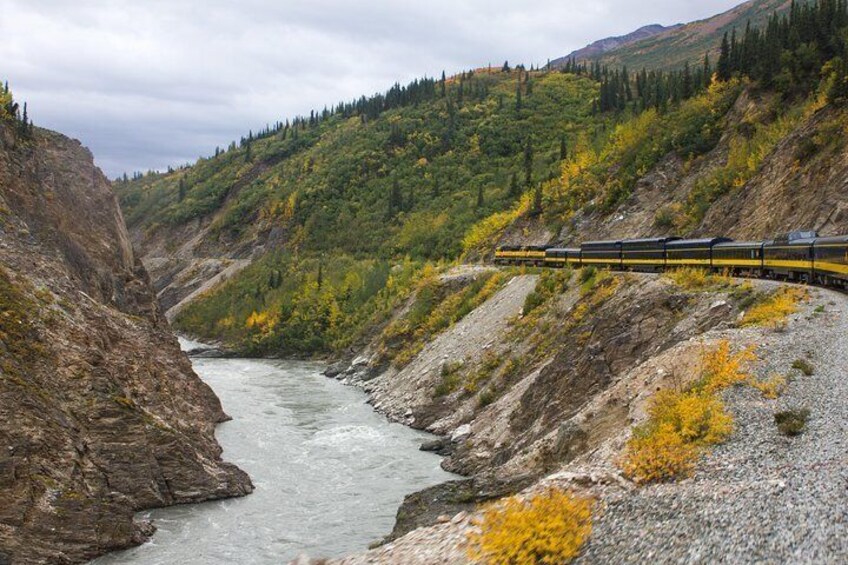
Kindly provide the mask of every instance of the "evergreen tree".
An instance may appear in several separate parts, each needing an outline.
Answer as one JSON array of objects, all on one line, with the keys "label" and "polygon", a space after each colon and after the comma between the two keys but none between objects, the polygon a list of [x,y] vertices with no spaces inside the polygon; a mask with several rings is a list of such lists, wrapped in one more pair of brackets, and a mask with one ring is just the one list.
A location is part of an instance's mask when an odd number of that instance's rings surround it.
[{"label": "evergreen tree", "polygon": [[394,179],[392,185],[389,197],[387,215],[388,219],[394,218],[403,206],[403,197],[398,179]]},{"label": "evergreen tree", "polygon": [[730,44],[727,32],[725,32],[721,43],[720,52],[717,67],[717,78],[720,80],[725,81],[729,80],[731,75],[730,64]]},{"label": "evergreen tree", "polygon": [[502,72],[510,72],[510,67],[508,63],[508,61],[505,61],[502,67]]},{"label": "evergreen tree", "polygon": [[443,69],[440,81],[440,94],[443,99],[446,95],[446,77],[445,72]]},{"label": "evergreen tree", "polygon": [[690,66],[688,60],[685,64],[681,81],[682,99],[686,99],[690,98],[693,94],[694,90],[693,79],[691,72]]},{"label": "evergreen tree", "polygon": [[515,108],[516,112],[520,112],[522,109],[522,94],[520,82],[517,87],[516,94],[516,99]]},{"label": "evergreen tree", "polygon": [[414,209],[415,205],[415,196],[414,192],[413,185],[410,184],[408,188],[407,194],[407,198],[405,199],[404,206],[404,211],[410,211]]},{"label": "evergreen tree", "polygon": [[530,189],[532,184],[533,166],[533,148],[531,139],[528,137],[525,144],[524,153],[525,184],[526,189]]},{"label": "evergreen tree", "polygon": [[181,177],[179,181],[178,190],[178,201],[181,202],[184,200],[187,191],[186,186],[185,178]]},{"label": "evergreen tree", "polygon": [[540,215],[542,212],[542,191],[543,185],[541,182],[536,185],[534,193],[534,198],[532,214],[536,215]]},{"label": "evergreen tree", "polygon": [[476,208],[481,209],[484,205],[484,193],[482,184],[481,183],[478,187],[476,206]]},{"label": "evergreen tree", "polygon": [[513,172],[511,178],[509,189],[509,195],[511,198],[515,198],[519,196],[521,192],[518,181],[518,177],[517,173]]},{"label": "evergreen tree", "polygon": [[703,84],[704,87],[709,87],[711,83],[712,79],[712,70],[710,62],[709,53],[705,53],[702,70],[704,79]]},{"label": "evergreen tree", "polygon": [[560,141],[559,156],[560,161],[566,160],[567,156],[567,145],[566,134],[562,134]]}]

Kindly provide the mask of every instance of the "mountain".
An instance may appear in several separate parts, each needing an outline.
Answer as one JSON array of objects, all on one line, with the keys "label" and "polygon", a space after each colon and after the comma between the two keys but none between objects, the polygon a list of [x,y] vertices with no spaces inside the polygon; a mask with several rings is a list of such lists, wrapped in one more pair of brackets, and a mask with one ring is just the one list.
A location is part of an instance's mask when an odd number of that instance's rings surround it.
[{"label": "mountain", "polygon": [[[671,26],[643,38],[634,38],[618,46],[614,45],[615,39],[598,42],[602,44],[609,41],[612,47],[604,49],[586,49],[574,52],[567,57],[556,59],[557,68],[563,66],[570,56],[575,56],[579,61],[596,62],[614,67],[626,66],[633,70],[641,69],[680,68],[687,62],[700,64],[707,52],[715,62],[722,36],[726,32],[730,33],[734,28],[741,35],[749,21],[754,26],[762,26],[771,14],[788,10],[792,0],[749,0],[725,12],[709,18],[682,25]],[[638,34],[641,30],[637,30],[624,39]]]},{"label": "mountain", "polygon": [[550,66],[555,69],[561,69],[569,60],[584,61],[589,61],[601,58],[608,52],[625,48],[635,43],[655,36],[662,33],[672,31],[679,28],[682,24],[667,27],[657,24],[653,24],[639,28],[635,31],[625,35],[615,37],[611,37],[596,41],[563,57],[551,61]]},{"label": "mountain", "polygon": [[215,425],[227,418],[216,395],[195,374],[160,311],[147,274],[132,247],[115,194],[88,152],[79,142],[17,120],[9,92],[0,92],[0,397],[0,563],[80,563],[107,551],[142,543],[151,532],[150,524],[134,520],[135,512],[148,508],[245,494],[253,490],[248,476],[236,467],[221,460],[221,449],[214,437]]}]

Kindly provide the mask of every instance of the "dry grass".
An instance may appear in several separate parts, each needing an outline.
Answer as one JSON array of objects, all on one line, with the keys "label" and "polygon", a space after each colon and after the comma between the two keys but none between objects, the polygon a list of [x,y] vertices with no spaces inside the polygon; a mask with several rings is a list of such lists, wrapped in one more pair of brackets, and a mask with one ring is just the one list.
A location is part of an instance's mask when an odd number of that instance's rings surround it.
[{"label": "dry grass", "polygon": [[562,564],[569,562],[577,555],[592,529],[591,499],[579,497],[567,492],[552,488],[525,501],[513,496],[493,505],[485,511],[479,525],[481,531],[469,533],[469,558],[489,565]]}]

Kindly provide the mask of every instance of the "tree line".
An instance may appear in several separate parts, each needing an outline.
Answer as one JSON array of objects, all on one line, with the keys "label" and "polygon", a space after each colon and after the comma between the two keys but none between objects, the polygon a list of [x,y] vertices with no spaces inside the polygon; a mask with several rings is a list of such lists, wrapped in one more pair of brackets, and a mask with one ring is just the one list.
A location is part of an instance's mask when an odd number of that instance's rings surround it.
[{"label": "tree line", "polygon": [[848,24],[848,0],[822,0],[807,3],[793,1],[788,11],[782,14],[773,13],[763,30],[752,26],[749,22],[741,35],[734,30],[723,35],[716,71],[719,79],[727,80],[734,76],[747,76],[764,86],[788,95],[803,95],[812,91],[819,83],[820,77],[833,75],[828,95],[833,99],[844,99],[848,93],[846,83],[848,52],[845,29]]},{"label": "tree line", "polygon": [[12,123],[17,134],[25,138],[31,138],[34,132],[34,125],[28,114],[28,109],[25,101],[22,107],[14,99],[14,97],[7,81],[0,90],[0,116],[5,121]]}]

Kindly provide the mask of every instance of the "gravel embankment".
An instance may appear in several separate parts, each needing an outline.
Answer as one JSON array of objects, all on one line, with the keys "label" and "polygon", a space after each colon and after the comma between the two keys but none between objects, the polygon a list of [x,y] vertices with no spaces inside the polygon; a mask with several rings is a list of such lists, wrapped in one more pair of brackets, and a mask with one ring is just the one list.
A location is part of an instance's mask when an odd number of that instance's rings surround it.
[{"label": "gravel embankment", "polygon": [[[673,484],[652,486],[606,497],[599,509],[590,541],[578,563],[839,563],[848,561],[848,374],[848,297],[834,292],[816,289],[811,291],[813,299],[793,321],[789,331],[735,330],[731,337],[736,343],[749,339],[758,344],[759,377],[791,373],[794,378],[780,398],[769,401],[749,387],[738,387],[726,392],[726,402],[736,419],[736,431],[728,442],[711,450],[692,479]],[[792,439],[779,434],[774,421],[774,412],[795,407],[809,408],[810,416],[805,433]],[[790,369],[794,360],[805,357],[816,367],[812,377]],[[817,305],[825,305],[825,312],[813,312]]]}]

